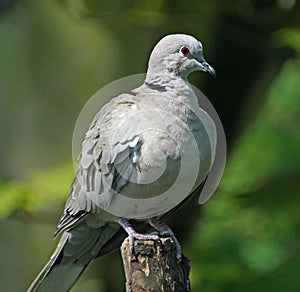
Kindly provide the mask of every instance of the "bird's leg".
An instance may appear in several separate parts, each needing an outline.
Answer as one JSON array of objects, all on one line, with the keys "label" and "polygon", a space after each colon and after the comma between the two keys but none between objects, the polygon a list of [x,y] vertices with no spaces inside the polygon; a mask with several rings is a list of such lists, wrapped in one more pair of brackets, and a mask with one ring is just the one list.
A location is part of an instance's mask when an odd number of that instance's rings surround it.
[{"label": "bird's leg", "polygon": [[131,255],[135,256],[134,255],[134,239],[147,240],[155,240],[159,239],[159,236],[155,234],[142,234],[135,231],[133,227],[127,220],[123,218],[119,218],[118,221],[118,222],[127,233],[128,234],[129,244],[131,252]]},{"label": "bird's leg", "polygon": [[154,217],[154,218],[149,219],[148,221],[150,225],[160,232],[161,235],[168,235],[173,239],[176,249],[177,258],[180,262],[181,260],[181,247],[179,242],[175,236],[172,230],[163,222]]}]

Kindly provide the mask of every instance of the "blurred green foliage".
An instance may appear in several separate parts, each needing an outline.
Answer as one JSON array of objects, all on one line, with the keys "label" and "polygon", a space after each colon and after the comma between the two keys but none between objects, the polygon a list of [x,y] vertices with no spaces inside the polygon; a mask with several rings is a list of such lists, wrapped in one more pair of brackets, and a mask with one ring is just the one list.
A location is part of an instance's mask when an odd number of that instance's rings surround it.
[{"label": "blurred green foliage", "polygon": [[[28,0],[24,1],[1,1],[0,6],[0,130],[2,140],[0,147],[0,230],[1,234],[0,253],[2,260],[0,267],[0,291],[24,291],[49,256],[54,244],[51,238],[68,192],[74,173],[71,156],[72,130],[81,107],[95,91],[114,79],[145,71],[148,54],[155,42],[164,34],[178,32],[193,34],[203,40],[206,58],[217,68],[218,78],[214,81],[192,76],[193,83],[200,88],[212,99],[224,124],[230,148],[226,169],[218,191],[201,209],[201,217],[195,211],[192,225],[187,219],[183,250],[192,260],[191,276],[193,291],[300,291],[299,227],[300,185],[300,48],[299,7],[295,1],[288,0],[268,1],[169,1],[165,0],[145,1],[69,1],[65,0],[49,1]],[[79,282],[73,291],[122,291],[124,283],[120,258],[117,253],[105,257],[94,264]],[[184,220],[173,218],[175,226]]]},{"label": "blurred green foliage", "polygon": [[32,173],[30,177],[23,181],[16,180],[12,180],[8,182],[2,182],[0,185],[0,191],[1,195],[0,199],[1,203],[0,208],[0,219],[3,219],[17,210],[22,209],[27,212],[34,212],[46,205],[55,203],[58,200],[64,200],[69,190],[69,186],[66,182],[72,182],[74,172],[72,164],[68,163],[68,164],[59,165],[55,167],[48,168],[45,170]]},{"label": "blurred green foliage", "polygon": [[[225,172],[219,190],[204,208],[204,217],[195,228],[191,241],[191,248],[194,255],[198,260],[194,262],[193,271],[193,278],[196,291],[215,291],[216,286],[224,285],[231,291],[256,291],[264,287],[274,291],[297,291],[300,287],[300,283],[295,277],[294,269],[300,270],[299,244],[300,234],[299,230],[300,224],[299,206],[300,174],[300,84],[299,79],[300,59],[286,61],[263,100],[254,108],[247,108],[247,124],[236,140],[228,160]],[[286,273],[286,278],[282,278],[282,273]],[[202,278],[207,279],[203,284]]]}]

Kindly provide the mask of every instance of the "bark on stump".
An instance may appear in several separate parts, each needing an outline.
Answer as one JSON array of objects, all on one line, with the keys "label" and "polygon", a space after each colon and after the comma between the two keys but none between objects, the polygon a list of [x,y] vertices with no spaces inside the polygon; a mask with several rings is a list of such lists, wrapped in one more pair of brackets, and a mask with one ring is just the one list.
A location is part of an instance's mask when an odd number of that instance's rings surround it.
[{"label": "bark on stump", "polygon": [[125,272],[126,282],[126,292],[157,292],[161,291],[166,292],[185,292],[190,291],[189,270],[190,272],[190,260],[183,255],[180,263],[176,257],[176,251],[175,246],[171,238],[167,237],[168,238],[160,238],[160,240],[134,240],[134,256],[131,254],[128,239],[124,240],[121,247],[121,253]]}]

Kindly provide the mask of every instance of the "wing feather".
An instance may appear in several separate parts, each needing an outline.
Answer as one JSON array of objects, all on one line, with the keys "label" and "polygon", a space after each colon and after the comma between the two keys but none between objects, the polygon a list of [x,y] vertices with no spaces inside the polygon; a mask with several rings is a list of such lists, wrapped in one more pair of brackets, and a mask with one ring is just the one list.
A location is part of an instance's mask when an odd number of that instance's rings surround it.
[{"label": "wing feather", "polygon": [[[118,133],[118,125],[122,124],[122,119],[132,110],[131,107],[134,103],[130,94],[126,94],[118,97],[112,100],[101,109],[96,115],[85,135],[82,145],[82,150],[78,158],[78,165],[74,181],[71,186],[68,199],[66,203],[64,212],[57,226],[56,234],[64,230],[68,230],[81,221],[85,214],[90,212],[99,213],[104,209],[108,207],[113,196],[112,187],[120,183],[121,188],[127,183],[126,179],[120,179],[120,175],[128,178],[132,170],[132,159],[133,155],[140,143],[140,137],[134,134],[133,129],[128,129],[121,139]],[[118,170],[116,172],[116,166],[118,166]],[[128,100],[128,102],[121,102]]]}]

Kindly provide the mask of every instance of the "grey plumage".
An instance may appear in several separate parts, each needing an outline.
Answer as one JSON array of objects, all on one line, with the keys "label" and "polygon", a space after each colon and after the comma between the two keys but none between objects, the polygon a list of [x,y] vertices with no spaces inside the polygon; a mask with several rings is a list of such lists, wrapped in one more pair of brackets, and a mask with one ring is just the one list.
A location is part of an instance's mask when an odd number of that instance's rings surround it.
[{"label": "grey plumage", "polygon": [[[161,40],[151,53],[146,79],[143,85],[129,93],[123,94],[111,100],[96,114],[85,136],[75,177],[70,190],[63,214],[58,224],[55,235],[63,233],[62,237],[56,250],[48,263],[27,291],[68,291],[93,259],[115,248],[117,243],[125,237],[118,223],[118,217],[107,211],[126,207],[114,192],[120,192],[128,198],[150,198],[170,188],[178,176],[183,149],[194,140],[199,150],[199,157],[201,164],[191,191],[197,191],[209,172],[214,156],[216,142],[215,125],[208,115],[199,106],[196,97],[186,78],[192,71],[201,70],[214,74],[214,70],[203,59],[201,43],[191,36],[185,35],[169,35]],[[156,214],[155,205],[141,213],[139,209],[128,210],[129,219],[147,219],[155,215],[162,216],[177,206],[180,202],[169,203],[157,200],[157,206],[161,210]],[[185,46],[191,53],[185,56],[180,49]],[[190,168],[186,167],[190,172],[194,171],[192,162]],[[158,176],[163,169],[162,175]]]}]

